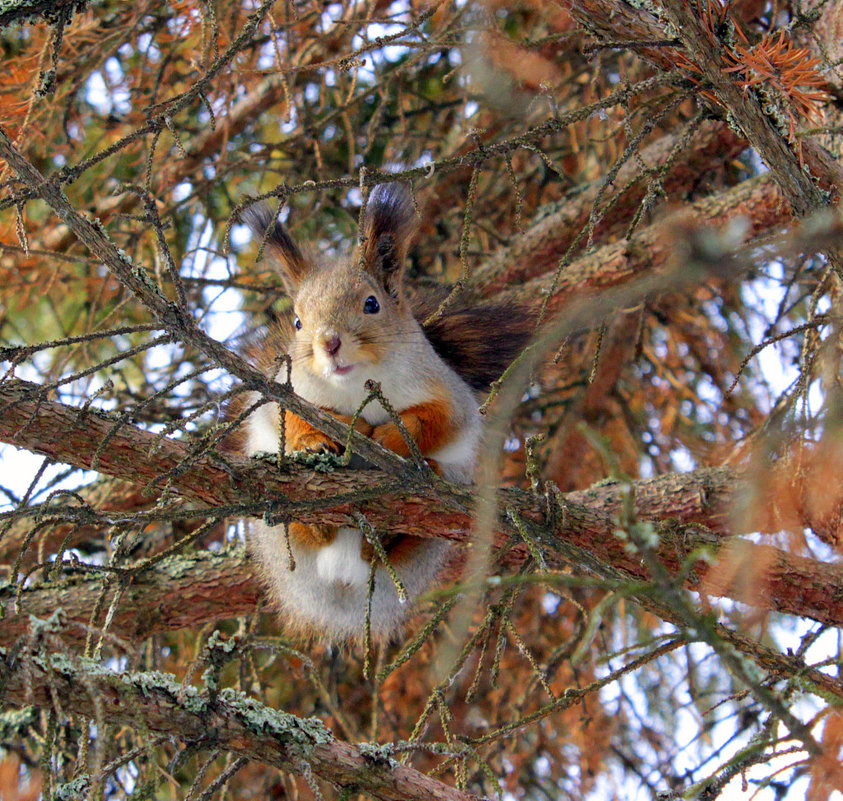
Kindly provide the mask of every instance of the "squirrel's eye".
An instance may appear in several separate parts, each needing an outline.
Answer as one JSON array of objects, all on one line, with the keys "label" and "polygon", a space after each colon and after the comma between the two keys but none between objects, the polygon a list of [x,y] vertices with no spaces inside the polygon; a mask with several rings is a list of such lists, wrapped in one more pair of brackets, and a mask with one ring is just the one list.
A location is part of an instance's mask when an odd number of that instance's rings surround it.
[{"label": "squirrel's eye", "polygon": [[295,316],[294,321],[294,326],[296,330],[301,330],[302,326],[302,322],[298,316]]},{"label": "squirrel's eye", "polygon": [[374,314],[379,312],[380,307],[377,298],[374,296],[370,296],[365,300],[363,310],[365,314]]}]

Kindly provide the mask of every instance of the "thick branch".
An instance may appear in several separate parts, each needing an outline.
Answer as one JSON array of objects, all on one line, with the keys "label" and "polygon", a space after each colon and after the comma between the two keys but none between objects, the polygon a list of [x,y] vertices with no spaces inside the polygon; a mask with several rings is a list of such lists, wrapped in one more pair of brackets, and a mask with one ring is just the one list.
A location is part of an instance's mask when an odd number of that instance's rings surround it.
[{"label": "thick branch", "polygon": [[[684,131],[665,135],[625,163],[611,184],[618,187],[617,197],[610,191],[603,199],[604,205],[610,198],[614,203],[606,217],[596,224],[593,236],[598,243],[608,230],[619,221],[627,221],[646,194],[648,174],[642,171],[642,164],[655,173],[672,160],[666,174],[661,177],[661,187],[668,196],[675,192],[686,191],[689,183],[714,166],[720,165],[736,157],[747,144],[723,123],[709,120],[699,125],[677,155],[674,151],[686,136]],[[470,285],[487,296],[553,270],[588,221],[599,194],[606,189],[602,182],[596,181],[579,193],[559,203],[555,210],[545,209],[545,214],[507,247],[500,249],[472,273]]]},{"label": "thick branch", "polygon": [[[116,417],[93,409],[84,410],[43,399],[39,386],[18,380],[0,386],[0,440],[63,462],[151,487],[167,485],[174,493],[210,508],[245,504],[252,515],[290,511],[301,521],[349,522],[353,509],[362,509],[376,524],[393,528],[401,522],[402,512],[385,509],[381,496],[401,494],[404,512],[410,511],[407,530],[421,534],[428,529],[464,531],[469,519],[463,508],[468,494],[454,495],[454,505],[463,509],[450,513],[441,505],[412,494],[414,487],[424,491],[410,464],[399,459],[400,470],[388,480],[376,470],[321,472],[306,470],[280,471],[275,467],[231,455],[224,459],[215,455],[192,456],[190,447],[185,441],[162,438],[127,424],[120,424]],[[325,511],[317,499],[345,494],[346,502],[332,503],[332,512]],[[101,446],[107,436],[107,447]]]},{"label": "thick branch", "polygon": [[[308,470],[282,471],[233,456],[226,465],[208,454],[190,461],[188,445],[123,425],[99,456],[99,471],[144,484],[166,474],[169,490],[189,500],[213,507],[239,506],[228,514],[284,514],[300,520],[341,525],[354,523],[354,512],[361,512],[379,529],[466,541],[472,523],[465,508],[470,496],[457,488],[450,496],[414,481],[411,472],[391,479],[373,470],[314,473]],[[562,505],[548,516],[548,501],[530,493],[510,489],[500,493],[500,507],[532,524],[553,565],[566,559],[557,551],[571,545],[611,568],[645,580],[649,575],[639,559],[619,537],[617,513],[630,491],[636,495],[639,518],[661,521],[659,555],[673,575],[684,568],[687,587],[701,588],[710,568],[706,561],[683,564],[695,551],[715,552],[729,527],[729,510],[742,491],[739,473],[722,467],[616,486],[608,493],[604,487],[564,496]],[[843,623],[843,573],[838,565],[797,557],[775,548],[745,544],[748,565],[767,565],[763,576],[753,576],[756,592],[748,597],[743,574],[706,586],[710,592],[837,625]],[[105,436],[113,431],[114,421],[102,412],[76,409],[50,401],[38,401],[37,386],[16,381],[0,391],[0,439],[77,466],[89,468]],[[513,528],[501,518],[499,544],[507,540]],[[747,532],[758,521],[745,520]],[[763,589],[755,583],[763,578]]]},{"label": "thick branch", "polygon": [[[230,555],[205,551],[167,559],[131,580],[116,606],[107,631],[103,633],[102,623],[108,604],[116,591],[116,587],[109,588],[104,605],[99,602],[103,593],[101,576],[79,576],[43,587],[24,588],[20,597],[21,612],[15,614],[9,591],[0,636],[0,648],[11,648],[18,640],[31,635],[36,620],[46,620],[61,609],[62,621],[61,641],[69,647],[82,647],[90,636],[94,645],[101,635],[119,651],[121,642],[128,641],[130,645],[154,635],[184,629],[197,630],[208,623],[256,611],[260,590],[249,561],[241,554]],[[807,665],[801,657],[777,652],[724,626],[717,626],[717,634],[747,655],[773,676],[797,678],[807,688],[843,698],[843,684],[837,679]],[[645,607],[676,625],[682,625],[663,609],[648,604],[644,597]],[[156,611],[152,614],[138,614],[139,609]],[[99,610],[99,618],[94,619],[94,610]]]},{"label": "thick branch", "polygon": [[[552,274],[541,275],[512,290],[510,295],[530,301],[554,291],[547,310],[556,312],[575,295],[624,284],[642,273],[666,267],[676,255],[674,238],[666,235],[664,223],[657,223],[641,229],[630,239],[625,238],[599,248],[593,252],[577,258],[556,276]],[[775,182],[768,173],[747,180],[724,192],[701,199],[682,209],[682,221],[718,229],[739,217],[748,224],[747,237],[758,237],[789,221],[792,217]]]},{"label": "thick branch", "polygon": [[0,627],[0,647],[9,647],[30,630],[32,618],[47,619],[59,609],[68,624],[62,633],[62,640],[82,646],[89,638],[96,643],[103,631],[103,624],[111,603],[120,594],[103,637],[138,643],[155,634],[184,629],[197,630],[207,623],[254,612],[262,595],[260,584],[249,561],[242,553],[238,555],[200,551],[162,560],[158,565],[133,576],[127,571],[106,585],[104,575],[69,569],[65,575],[42,586],[36,585],[22,589],[18,597],[15,587],[0,588],[0,609],[3,615]]},{"label": "thick branch", "polygon": [[61,709],[111,724],[122,724],[169,736],[180,741],[230,751],[296,774],[305,761],[316,775],[339,788],[354,787],[385,801],[476,801],[478,796],[454,789],[390,758],[388,754],[381,754],[337,740],[318,718],[303,719],[267,707],[244,695],[224,690],[216,697],[181,684],[162,673],[119,673],[82,659],[70,659],[62,655],[0,654],[0,686],[6,699],[17,705],[33,704],[46,709],[60,703]]},{"label": "thick branch", "polygon": [[[658,15],[618,0],[569,0],[571,14],[581,25],[603,40],[634,42],[638,39],[669,39],[675,35],[687,56],[701,71],[701,82],[707,86],[769,168],[785,196],[798,216],[826,207],[828,200],[813,178],[804,171],[800,158],[771,118],[766,115],[754,95],[744,91],[724,69],[718,46],[703,30],[700,18],[692,4],[684,0],[661,0]],[[802,149],[811,168],[826,188],[840,183],[840,168],[809,139],[802,141]],[[663,70],[673,68],[668,49],[644,47],[635,49]]]}]

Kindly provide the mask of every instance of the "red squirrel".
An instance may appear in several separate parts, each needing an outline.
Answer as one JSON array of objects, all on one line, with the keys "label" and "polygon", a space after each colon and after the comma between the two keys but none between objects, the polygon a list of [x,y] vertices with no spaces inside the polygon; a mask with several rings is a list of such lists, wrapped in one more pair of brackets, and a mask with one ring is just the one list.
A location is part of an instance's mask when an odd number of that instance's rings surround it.
[{"label": "red squirrel", "polygon": [[[525,315],[500,306],[454,306],[425,327],[420,323],[438,308],[438,297],[406,291],[403,265],[416,228],[415,213],[407,187],[399,182],[375,187],[364,214],[361,245],[353,257],[322,264],[306,256],[266,206],[251,206],[242,218],[268,247],[293,305],[293,325],[288,342],[263,344],[271,351],[289,355],[291,384],[298,395],[347,423],[369,395],[366,380],[376,380],[421,452],[444,478],[459,483],[471,483],[481,434],[481,423],[475,391],[488,386],[520,350],[531,330]],[[250,545],[271,594],[288,627],[294,632],[334,642],[353,642],[364,635],[370,560],[377,557],[359,529],[289,523],[289,538],[295,565],[291,571],[283,527],[254,521],[249,532]],[[415,599],[432,585],[451,548],[447,541],[392,532],[383,542],[387,557],[406,589],[407,599],[401,602],[394,581],[382,564],[377,567],[370,616],[372,638],[386,642],[400,631]],[[247,418],[241,448],[248,455],[278,451],[280,407],[266,403]],[[375,400],[364,407],[356,429],[403,457],[409,455],[408,445],[384,408]],[[340,451],[340,446],[299,417],[285,410],[286,451]],[[286,380],[286,366],[274,377]]]}]

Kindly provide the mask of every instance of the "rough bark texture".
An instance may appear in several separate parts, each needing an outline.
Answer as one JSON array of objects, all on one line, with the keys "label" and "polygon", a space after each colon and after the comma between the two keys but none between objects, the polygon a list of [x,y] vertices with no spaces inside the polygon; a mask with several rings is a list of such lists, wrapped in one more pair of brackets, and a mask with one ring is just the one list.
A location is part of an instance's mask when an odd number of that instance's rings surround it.
[{"label": "rough bark texture", "polygon": [[[573,297],[623,284],[645,272],[657,271],[675,263],[678,256],[675,237],[669,234],[669,223],[662,222],[641,229],[629,239],[624,238],[577,258],[557,274],[542,274],[504,293],[525,302],[553,293],[547,307],[550,312],[558,312]],[[739,218],[748,224],[747,236],[751,238],[771,234],[779,227],[790,222],[791,215],[776,183],[768,173],[748,180],[733,188],[688,205],[673,217],[674,224],[709,226],[718,229]]]},{"label": "rough bark texture", "polygon": [[[596,224],[593,232],[594,240],[600,242],[619,220],[627,220],[644,198],[647,187],[641,176],[641,163],[653,171],[667,169],[661,183],[666,193],[688,185],[690,177],[698,180],[701,172],[712,168],[712,164],[725,162],[737,156],[747,144],[727,126],[719,121],[705,121],[687,137],[682,131],[664,137],[642,151],[640,156],[625,162],[612,182],[619,190],[611,195],[612,205],[605,217]],[[507,247],[499,250],[471,273],[471,286],[487,296],[554,270],[557,264],[591,216],[594,202],[607,187],[601,182],[596,182],[577,195],[543,211],[543,215]],[[585,276],[578,277],[587,286]]]},{"label": "rough bark texture", "polygon": [[137,644],[152,635],[189,628],[197,629],[209,622],[254,612],[264,594],[251,563],[242,551],[239,555],[204,551],[166,558],[156,566],[134,573],[126,570],[104,586],[100,578],[91,579],[84,570],[75,571],[70,566],[61,580],[43,588],[37,584],[24,588],[0,588],[0,609],[3,615],[0,630],[0,647],[9,647],[30,630],[32,617],[44,620],[58,612],[71,624],[63,636],[64,642],[84,645],[89,640],[96,643],[101,637],[119,649],[121,641]]},{"label": "rough bark texture", "polygon": [[265,707],[240,694],[199,692],[194,687],[181,685],[165,673],[117,673],[82,659],[71,659],[57,654],[50,658],[19,653],[14,657],[0,654],[0,684],[7,700],[20,705],[34,704],[47,709],[58,703],[66,711],[77,713],[100,723],[142,725],[150,731],[208,747],[223,748],[287,771],[298,772],[305,762],[317,776],[339,788],[365,786],[369,794],[384,801],[474,801],[480,797],[456,790],[411,768],[398,764],[388,752],[338,741],[318,718],[303,719]]},{"label": "rough bark texture", "polygon": [[[340,525],[354,522],[353,512],[362,512],[376,528],[468,541],[472,525],[467,493],[444,494],[413,483],[412,472],[386,483],[379,471],[337,471],[322,474],[299,469],[287,473],[232,456],[225,465],[206,455],[192,461],[185,443],[159,439],[154,435],[123,424],[115,435],[114,421],[102,413],[75,409],[62,404],[37,400],[38,388],[20,382],[0,392],[0,439],[87,469],[99,452],[98,469],[104,473],[139,482],[158,482],[166,475],[169,488],[184,498],[211,507],[228,507],[222,512],[258,515],[268,513],[302,520]],[[559,564],[572,557],[558,553],[559,544],[575,546],[613,568],[645,580],[649,574],[625,540],[617,536],[619,512],[630,492],[637,502],[634,518],[659,522],[659,556],[669,570],[677,574],[690,554],[700,549],[715,554],[724,534],[741,532],[729,531],[729,510],[741,491],[741,475],[728,468],[715,468],[639,481],[627,486],[598,487],[563,497],[558,504],[515,489],[500,493],[499,507],[537,525],[535,535],[546,549],[548,562]],[[689,587],[837,625],[843,623],[843,570],[838,566],[792,555],[771,546],[742,544],[745,565],[766,565],[764,591],[745,592],[739,571],[728,579],[705,583],[709,563],[697,560],[685,579]],[[498,545],[509,539],[502,521]],[[109,446],[100,453],[100,445],[107,435]]]}]

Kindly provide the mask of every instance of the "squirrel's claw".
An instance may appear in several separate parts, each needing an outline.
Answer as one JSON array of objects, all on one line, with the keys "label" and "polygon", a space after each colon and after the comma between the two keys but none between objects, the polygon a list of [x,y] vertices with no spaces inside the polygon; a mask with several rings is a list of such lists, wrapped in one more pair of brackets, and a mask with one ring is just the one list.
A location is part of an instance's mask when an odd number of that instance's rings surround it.
[{"label": "squirrel's claw", "polygon": [[290,441],[290,448],[294,451],[303,451],[309,453],[320,453],[329,452],[337,454],[341,453],[341,448],[331,439],[322,433],[314,429],[312,431],[303,434]]},{"label": "squirrel's claw", "polygon": [[[329,452],[338,455],[342,454],[345,446],[336,442],[328,436],[296,416],[288,412],[286,417],[288,449],[292,451],[302,451],[313,454]],[[355,423],[355,430],[367,436],[372,432],[372,426],[362,418],[358,418]],[[334,417],[348,425],[352,422],[353,416],[330,412]]]}]

